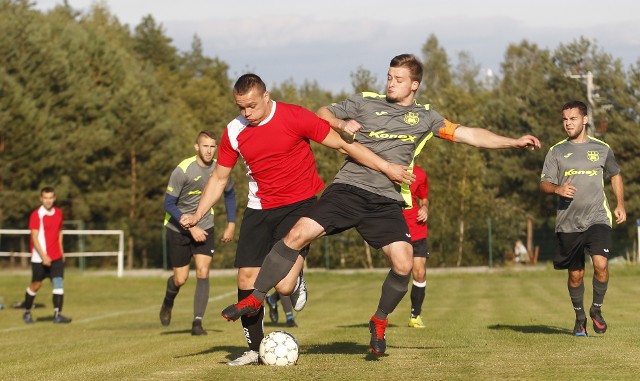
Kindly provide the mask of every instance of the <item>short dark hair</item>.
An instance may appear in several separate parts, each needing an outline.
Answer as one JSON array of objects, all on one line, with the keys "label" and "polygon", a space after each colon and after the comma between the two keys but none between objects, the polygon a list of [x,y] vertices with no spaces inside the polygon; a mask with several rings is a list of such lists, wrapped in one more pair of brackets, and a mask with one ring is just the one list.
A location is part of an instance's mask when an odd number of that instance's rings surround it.
[{"label": "short dark hair", "polygon": [[40,194],[43,195],[45,193],[55,193],[54,188],[49,186],[42,188]]},{"label": "short dark hair", "polygon": [[414,55],[410,54],[402,54],[393,58],[390,63],[390,67],[396,68],[403,67],[409,69],[411,80],[421,82],[423,75],[423,70],[422,63]]},{"label": "short dark hair", "polygon": [[588,109],[586,104],[582,102],[577,100],[573,100],[564,104],[561,111],[567,110],[570,109],[577,108],[582,116],[586,116],[588,112]]},{"label": "short dark hair", "polygon": [[245,95],[254,88],[259,91],[260,95],[266,93],[266,86],[262,79],[256,74],[249,73],[243,75],[239,77],[234,86],[234,93],[240,95]]},{"label": "short dark hair", "polygon": [[217,138],[215,132],[211,130],[203,130],[199,132],[196,138],[195,143],[198,144],[201,136],[205,136],[215,140],[217,140]]}]

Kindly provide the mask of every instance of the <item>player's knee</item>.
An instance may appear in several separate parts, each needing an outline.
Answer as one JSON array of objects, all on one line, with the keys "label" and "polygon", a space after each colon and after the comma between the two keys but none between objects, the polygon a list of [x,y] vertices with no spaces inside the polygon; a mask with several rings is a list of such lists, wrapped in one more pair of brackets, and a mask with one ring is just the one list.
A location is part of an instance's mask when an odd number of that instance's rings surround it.
[{"label": "player's knee", "polygon": [[63,278],[61,277],[53,277],[52,279],[53,289],[59,289],[59,290],[63,289]]}]

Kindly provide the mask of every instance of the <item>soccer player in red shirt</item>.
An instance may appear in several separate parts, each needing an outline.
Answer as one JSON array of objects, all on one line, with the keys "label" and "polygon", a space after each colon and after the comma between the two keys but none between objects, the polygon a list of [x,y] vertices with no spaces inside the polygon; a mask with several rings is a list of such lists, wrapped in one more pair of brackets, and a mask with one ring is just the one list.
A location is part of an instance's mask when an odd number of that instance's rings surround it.
[{"label": "soccer player in red shirt", "polygon": [[40,199],[42,205],[31,214],[29,225],[31,232],[31,246],[32,280],[30,286],[26,289],[23,318],[24,323],[34,323],[31,311],[36,295],[45,278],[50,278],[53,286],[53,300],[54,312],[53,323],[69,323],[73,320],[61,314],[63,303],[64,290],[63,286],[64,266],[64,255],[62,241],[62,235],[63,215],[61,210],[53,205],[56,200],[54,189],[50,187],[46,187],[41,190]]}]

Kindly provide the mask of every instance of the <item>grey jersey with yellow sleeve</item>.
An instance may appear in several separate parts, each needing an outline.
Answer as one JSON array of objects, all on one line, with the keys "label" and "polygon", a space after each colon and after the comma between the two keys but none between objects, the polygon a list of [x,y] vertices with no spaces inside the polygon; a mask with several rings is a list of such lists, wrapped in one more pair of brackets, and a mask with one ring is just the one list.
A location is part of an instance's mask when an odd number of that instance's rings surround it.
[{"label": "grey jersey with yellow sleeve", "polygon": [[[216,165],[214,160],[210,166],[201,167],[197,162],[197,157],[193,156],[184,160],[175,168],[170,177],[166,192],[168,194],[178,198],[177,206],[182,213],[193,214],[196,210],[205,186],[210,176]],[[203,229],[211,229],[214,225],[214,213],[213,208],[199,222],[197,226]],[[184,231],[169,213],[165,213],[165,226],[170,229],[180,233]],[[233,187],[233,182],[230,178],[224,191],[227,191]]]},{"label": "grey jersey with yellow sleeve", "polygon": [[541,182],[545,181],[557,185],[562,185],[571,179],[571,185],[577,189],[573,199],[558,197],[557,206],[556,232],[562,232],[566,233],[586,231],[590,226],[597,224],[605,224],[612,227],[612,214],[609,207],[604,190],[604,179],[618,174],[620,170],[613,152],[607,143],[589,136],[587,142],[581,143],[574,143],[566,139],[551,147],[545,159],[541,176]]},{"label": "grey jersey with yellow sleeve", "polygon": [[[343,101],[327,107],[337,118],[346,120],[351,119],[355,120],[361,124],[362,128],[356,135],[354,139],[387,161],[397,164],[412,166],[415,158],[420,152],[425,143],[433,136],[452,140],[454,125],[447,121],[438,113],[430,109],[430,105],[422,105],[415,103],[409,106],[403,106],[388,102],[385,95],[368,92],[354,95]],[[382,173],[359,164],[348,157],[345,163],[335,177],[333,182],[349,184],[400,202],[410,203],[410,194],[408,185],[404,193],[408,193],[408,198],[402,196],[400,187],[392,182]]]}]

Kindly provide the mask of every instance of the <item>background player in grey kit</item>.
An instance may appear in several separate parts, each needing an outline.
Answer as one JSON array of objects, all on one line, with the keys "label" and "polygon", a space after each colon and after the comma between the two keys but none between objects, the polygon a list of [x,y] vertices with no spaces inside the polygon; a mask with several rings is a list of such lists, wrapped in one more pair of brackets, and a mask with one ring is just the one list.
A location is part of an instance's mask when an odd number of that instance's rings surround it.
[{"label": "background player in grey kit", "polygon": [[562,111],[563,127],[568,137],[551,148],[546,156],[541,177],[540,189],[544,193],[558,195],[556,229],[558,245],[554,261],[554,269],[568,269],[568,289],[576,316],[574,336],[587,336],[586,325],[586,314],[583,308],[585,255],[590,255],[594,266],[593,289],[593,301],[590,311],[594,330],[598,333],[604,333],[608,328],[600,311],[608,285],[608,259],[611,248],[611,236],[612,216],[603,189],[605,174],[611,177],[611,182],[617,203],[614,213],[618,225],[627,219],[624,204],[624,188],[619,166],[609,145],[602,141],[587,135],[585,126],[589,123],[586,105],[578,100],[564,104]]},{"label": "background player in grey kit", "polygon": [[[411,205],[411,194],[408,184],[399,185],[391,181],[384,175],[362,165],[348,156],[346,161],[322,196],[296,224],[283,239],[277,242],[267,256],[255,282],[255,291],[238,304],[227,307],[223,312],[226,318],[255,313],[259,309],[266,293],[273,287],[287,295],[295,286],[295,276],[301,270],[306,253],[299,251],[316,238],[341,232],[354,227],[371,246],[382,250],[391,262],[391,268],[383,284],[378,307],[368,324],[371,334],[370,348],[374,354],[383,354],[386,349],[385,329],[388,323],[387,316],[392,313],[407,292],[413,264],[411,239],[402,211],[403,207]],[[426,105],[419,105],[414,98],[422,79],[422,64],[414,55],[404,54],[391,59],[388,75],[386,95],[367,92],[354,95],[343,101],[319,110],[318,115],[329,122],[333,129],[349,135],[355,135],[355,140],[389,162],[411,167],[426,142],[433,136],[482,148],[539,148],[538,138],[528,135],[515,139],[501,136],[484,129],[464,127],[449,121]]]},{"label": "background player in grey kit", "polygon": [[[195,262],[197,283],[194,298],[194,319],[192,323],[192,335],[207,335],[202,326],[202,321],[208,301],[210,285],[209,280],[209,270],[214,250],[214,220],[213,209],[203,217],[197,225],[184,229],[178,222],[184,213],[193,213],[196,209],[201,197],[202,192],[216,164],[213,158],[217,147],[216,136],[213,131],[206,130],[199,133],[194,146],[196,155],[182,161],[172,172],[166,192],[164,206],[166,213],[165,222],[170,259],[173,267],[173,275],[168,279],[165,296],[160,312],[160,320],[163,327],[170,324],[173,305],[180,288],[188,279],[192,256]],[[225,205],[227,213],[227,226],[221,238],[224,243],[232,240],[235,232],[236,202],[233,181],[229,181],[224,191]]]}]

